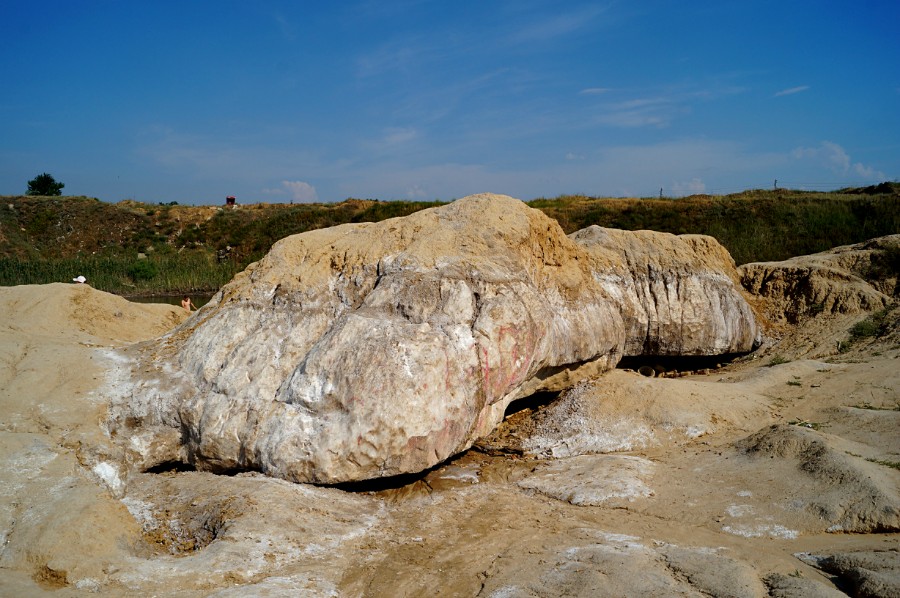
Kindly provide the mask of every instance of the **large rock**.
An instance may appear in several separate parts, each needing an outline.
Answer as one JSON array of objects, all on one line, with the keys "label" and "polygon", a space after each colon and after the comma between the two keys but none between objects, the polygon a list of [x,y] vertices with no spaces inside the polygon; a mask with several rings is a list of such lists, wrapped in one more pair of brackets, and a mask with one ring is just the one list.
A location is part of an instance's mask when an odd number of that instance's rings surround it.
[{"label": "large rock", "polygon": [[507,196],[477,195],[400,219],[313,231],[279,241],[265,258],[236,277],[205,308],[171,334],[142,349],[134,374],[134,390],[116,404],[110,432],[128,437],[128,457],[137,468],[180,459],[210,470],[255,469],[290,480],[330,483],[421,471],[467,448],[501,421],[509,402],[541,390],[560,390],[614,366],[624,353],[694,354],[749,351],[758,337],[752,313],[732,280],[736,275],[725,252],[709,238],[602,231],[567,238],[554,220]]},{"label": "large rock", "polygon": [[646,355],[697,356],[746,352],[758,339],[759,333],[753,311],[737,292],[741,282],[730,254],[712,237],[700,235],[675,235],[650,231],[626,231],[592,226],[570,235],[596,259],[595,276],[605,291],[616,300],[626,326],[625,356]]}]

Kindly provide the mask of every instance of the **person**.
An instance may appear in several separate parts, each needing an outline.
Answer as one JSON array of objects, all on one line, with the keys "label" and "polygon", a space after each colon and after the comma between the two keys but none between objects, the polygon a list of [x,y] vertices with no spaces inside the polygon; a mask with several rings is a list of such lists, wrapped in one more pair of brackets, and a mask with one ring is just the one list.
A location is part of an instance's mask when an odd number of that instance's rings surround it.
[{"label": "person", "polygon": [[192,308],[197,310],[197,308],[192,302],[191,298],[187,295],[185,295],[181,302],[182,307],[190,312]]}]

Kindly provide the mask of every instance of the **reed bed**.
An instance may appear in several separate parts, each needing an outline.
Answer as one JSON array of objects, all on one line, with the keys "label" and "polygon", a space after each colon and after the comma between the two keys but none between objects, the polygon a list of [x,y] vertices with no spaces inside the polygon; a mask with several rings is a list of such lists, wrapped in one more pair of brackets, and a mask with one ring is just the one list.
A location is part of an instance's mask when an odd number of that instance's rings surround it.
[{"label": "reed bed", "polygon": [[226,283],[241,269],[241,265],[228,260],[220,262],[203,253],[194,252],[183,254],[174,253],[167,255],[151,256],[141,259],[122,256],[94,256],[24,261],[13,258],[0,258],[0,286],[43,284],[54,282],[71,282],[76,276],[83,275],[90,285],[97,289],[126,296],[135,296],[180,293],[213,292]]}]

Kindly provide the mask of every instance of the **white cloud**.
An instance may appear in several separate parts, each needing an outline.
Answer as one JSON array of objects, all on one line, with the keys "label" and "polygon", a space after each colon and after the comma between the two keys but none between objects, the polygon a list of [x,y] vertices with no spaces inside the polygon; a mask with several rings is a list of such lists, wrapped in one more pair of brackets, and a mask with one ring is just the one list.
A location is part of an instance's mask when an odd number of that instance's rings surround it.
[{"label": "white cloud", "polygon": [[593,87],[584,89],[579,92],[580,95],[601,95],[607,93],[612,90],[609,88]]},{"label": "white cloud", "polygon": [[845,177],[851,175],[873,182],[886,180],[886,175],[870,166],[857,162],[853,162],[850,156],[843,147],[836,143],[829,141],[823,141],[818,147],[802,147],[796,148],[791,152],[791,156],[798,161],[812,162],[832,172]]},{"label": "white cloud", "polygon": [[791,95],[805,91],[809,89],[810,87],[806,85],[801,85],[803,86],[798,86],[789,88],[779,91],[774,94],[774,97],[778,97],[782,96]]},{"label": "white cloud", "polygon": [[315,187],[304,181],[288,181],[286,180],[281,183],[288,191],[291,194],[292,200],[301,203],[313,203],[319,201]]},{"label": "white cloud", "polygon": [[411,200],[427,199],[428,195],[423,186],[416,184],[408,187],[406,193],[406,197]]},{"label": "white cloud", "polygon": [[686,182],[675,182],[672,186],[672,194],[676,196],[680,196],[705,193],[706,191],[706,184],[699,178],[696,177]]},{"label": "white cloud", "polygon": [[565,154],[565,159],[570,161],[579,160],[584,160],[586,157],[582,154],[578,154],[571,152],[569,152]]},{"label": "white cloud", "polygon": [[871,167],[858,163],[854,163],[852,167],[853,172],[867,180],[882,181],[887,178],[882,172],[878,171]]}]

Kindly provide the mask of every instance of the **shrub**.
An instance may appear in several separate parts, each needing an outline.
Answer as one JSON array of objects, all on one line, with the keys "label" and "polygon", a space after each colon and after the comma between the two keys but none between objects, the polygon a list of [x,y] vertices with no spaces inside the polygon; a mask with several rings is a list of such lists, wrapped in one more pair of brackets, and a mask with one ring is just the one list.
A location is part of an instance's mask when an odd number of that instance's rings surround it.
[{"label": "shrub", "polygon": [[132,264],[128,269],[127,273],[132,280],[136,282],[150,280],[156,277],[159,272],[158,268],[155,263],[145,259],[140,259]]},{"label": "shrub", "polygon": [[849,333],[848,343],[852,343],[863,339],[870,338],[880,337],[884,335],[888,332],[890,325],[888,317],[894,306],[890,306],[873,313],[851,327]]},{"label": "shrub", "polygon": [[791,360],[785,358],[779,354],[774,354],[771,359],[766,365],[766,367],[771,367],[782,364],[787,363]]},{"label": "shrub", "polygon": [[52,175],[46,173],[42,173],[26,183],[28,184],[26,195],[35,196],[61,196],[61,190],[65,185],[61,182],[57,182]]},{"label": "shrub", "polygon": [[856,323],[850,330],[850,339],[854,341],[877,336],[879,328],[877,324],[869,318],[868,318]]}]

